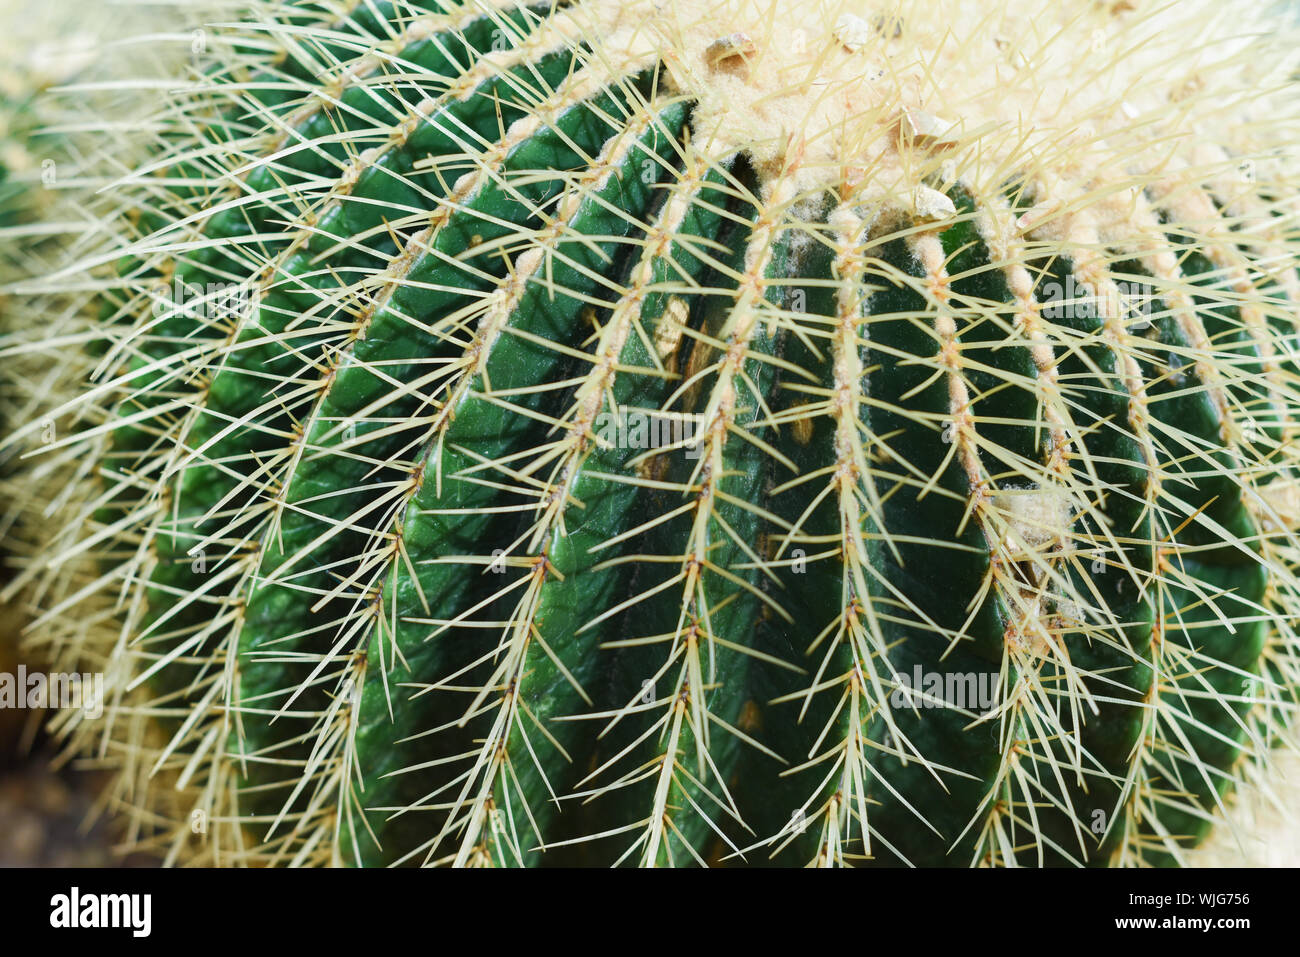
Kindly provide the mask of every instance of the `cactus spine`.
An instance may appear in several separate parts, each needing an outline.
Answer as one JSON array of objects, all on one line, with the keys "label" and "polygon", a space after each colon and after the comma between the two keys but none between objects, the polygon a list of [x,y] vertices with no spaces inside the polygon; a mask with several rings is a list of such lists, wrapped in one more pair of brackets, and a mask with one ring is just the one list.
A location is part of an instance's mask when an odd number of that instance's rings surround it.
[{"label": "cactus spine", "polygon": [[66,653],[102,662],[115,694],[105,724],[68,722],[70,737],[123,770],[118,799],[140,838],[180,860],[271,863],[441,864],[634,863],[1137,864],[1183,861],[1240,786],[1257,786],[1295,708],[1296,347],[1295,106],[1281,79],[1292,63],[1205,3],[1161,11],[946,1],[917,14],[857,4],[577,2],[561,6],[370,2],[327,14],[308,4],[268,4],[215,44],[204,82],[167,107],[177,132],[120,192],[131,212],[85,268],[117,267],[93,331],[96,379],[65,406],[86,424],[59,447],[98,468],[61,497],[62,522],[22,576],[50,620],[85,615]]}]

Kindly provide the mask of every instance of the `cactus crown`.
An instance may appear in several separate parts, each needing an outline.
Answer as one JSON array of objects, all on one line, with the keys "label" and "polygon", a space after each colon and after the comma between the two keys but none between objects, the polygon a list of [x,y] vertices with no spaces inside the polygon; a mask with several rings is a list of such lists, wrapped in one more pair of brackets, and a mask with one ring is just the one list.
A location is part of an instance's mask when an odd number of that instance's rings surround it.
[{"label": "cactus crown", "polygon": [[1132,4],[937,2],[920,11],[859,2],[467,3],[259,4],[243,26],[210,34],[198,78],[159,114],[159,154],[116,186],[114,238],[75,267],[107,287],[101,312],[77,334],[93,358],[93,381],[62,402],[27,491],[62,475],[39,556],[20,572],[50,649],[106,670],[112,697],[103,722],[64,721],[73,744],[122,770],[114,802],[171,859],[285,863],[788,862],[1131,863],[1181,860],[1240,785],[1253,786],[1295,707],[1297,328],[1293,59],[1210,3],[1135,11]]}]

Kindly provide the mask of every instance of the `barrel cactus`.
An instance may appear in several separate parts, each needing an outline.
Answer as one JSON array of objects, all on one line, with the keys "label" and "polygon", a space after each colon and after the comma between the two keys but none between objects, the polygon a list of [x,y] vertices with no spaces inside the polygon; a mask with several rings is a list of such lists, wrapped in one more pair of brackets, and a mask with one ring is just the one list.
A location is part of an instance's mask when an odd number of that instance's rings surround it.
[{"label": "barrel cactus", "polygon": [[94,76],[96,62],[104,58],[96,51],[96,39],[104,40],[105,17],[97,12],[77,11],[65,2],[36,3],[31,0],[0,0],[0,20],[6,27],[0,39],[0,284],[25,278],[20,261],[39,252],[34,248],[59,231],[53,187],[59,163],[71,167],[74,136],[60,124],[70,116],[50,91],[53,87]]},{"label": "barrel cactus", "polygon": [[[122,164],[118,174],[138,162],[145,145],[138,136],[126,141],[105,140],[86,118],[98,109],[121,113],[132,93],[103,89],[113,72],[112,40],[137,34],[144,24],[138,8],[110,10],[62,0],[0,0],[0,437],[41,418],[52,400],[58,402],[85,374],[78,361],[50,362],[43,349],[62,332],[75,337],[84,332],[76,316],[97,293],[83,284],[64,282],[53,288],[42,288],[38,277],[79,256],[79,239],[97,229],[97,219],[79,199],[99,186],[87,175],[92,166],[105,173],[110,156]],[[22,460],[23,445],[0,443],[0,675],[15,676],[22,665],[33,671],[44,668],[41,640],[18,648],[27,610],[5,590],[13,568],[26,562],[31,549],[40,549],[38,526],[49,499],[23,474],[29,464],[44,473],[55,457]],[[12,708],[0,693],[0,763],[27,752],[39,724],[39,711]],[[136,52],[137,67],[153,60]],[[135,151],[128,164],[122,157]]]},{"label": "barrel cactus", "polygon": [[1285,22],[1220,4],[800,1],[256,3],[241,25],[208,32],[190,84],[163,106],[156,154],[115,185],[105,241],[79,267],[104,292],[80,339],[94,374],[10,440],[59,457],[65,478],[49,482],[41,548],[18,576],[51,648],[108,680],[104,718],[61,717],[70,749],[119,772],[108,806],[170,861],[220,864],[1117,865],[1181,863],[1242,791],[1274,793],[1277,750],[1293,747],[1297,681],[1297,366],[1294,49]]},{"label": "barrel cactus", "polygon": [[52,266],[60,239],[84,226],[58,207],[56,184],[60,165],[66,177],[73,176],[71,139],[59,132],[59,124],[68,117],[49,93],[51,88],[84,75],[95,57],[93,34],[68,28],[74,13],[60,3],[36,5],[25,0],[0,0],[0,21],[8,28],[0,32],[0,338],[0,412],[8,415],[22,393],[31,388],[24,375],[34,370],[14,368],[24,361],[9,352],[10,334],[36,311],[13,301],[24,297],[11,289]]}]

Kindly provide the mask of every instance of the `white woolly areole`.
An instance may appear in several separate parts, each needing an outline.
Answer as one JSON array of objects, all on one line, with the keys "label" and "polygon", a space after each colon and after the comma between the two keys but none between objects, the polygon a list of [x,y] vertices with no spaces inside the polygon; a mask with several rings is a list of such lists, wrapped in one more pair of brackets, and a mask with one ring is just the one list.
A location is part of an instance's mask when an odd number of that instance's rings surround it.
[{"label": "white woolly areole", "polygon": [[[1206,163],[1223,174],[1250,156],[1252,183],[1264,178],[1279,111],[1295,112],[1281,91],[1296,58],[1285,47],[1276,16],[1265,29],[1256,6],[1216,2],[1063,4],[1053,0],[1027,0],[999,10],[973,0],[939,0],[920,6],[862,0],[639,0],[597,0],[566,11],[600,60],[622,62],[631,53],[662,57],[674,87],[698,101],[694,118],[697,143],[721,151],[745,150],[766,170],[795,172],[803,189],[857,183],[865,199],[888,200],[930,218],[936,211],[915,200],[915,185],[930,174],[963,181],[980,191],[1021,175],[1058,197],[1122,180],[1154,178],[1181,166]],[[1122,189],[1092,208],[1102,237],[1125,233],[1132,195]]]},{"label": "white woolly areole", "polygon": [[1042,548],[1068,538],[1074,513],[1069,493],[1061,488],[1023,488],[1005,487],[997,493],[998,502],[1005,512],[1010,532],[1014,534],[1018,547]]}]

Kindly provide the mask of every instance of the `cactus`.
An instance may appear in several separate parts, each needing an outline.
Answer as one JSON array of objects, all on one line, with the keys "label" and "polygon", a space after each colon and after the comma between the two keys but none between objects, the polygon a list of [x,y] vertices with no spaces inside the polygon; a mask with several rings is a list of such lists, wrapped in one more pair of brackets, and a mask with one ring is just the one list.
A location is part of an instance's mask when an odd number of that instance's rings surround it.
[{"label": "cactus", "polygon": [[259,3],[242,28],[215,33],[201,83],[164,107],[174,134],[115,192],[124,211],[84,269],[108,289],[86,328],[96,374],[54,411],[83,423],[56,443],[68,470],[40,556],[18,575],[66,658],[105,670],[112,698],[101,723],[63,716],[70,747],[120,771],[112,802],[138,843],[186,862],[285,864],[1180,864],[1234,801],[1234,790],[1269,791],[1274,748],[1294,748],[1297,487],[1295,113],[1285,29],[1248,31],[1238,9],[940,1],[921,10],[856,3],[398,2],[320,11],[312,4]]},{"label": "cactus", "polygon": [[76,31],[68,28],[77,18],[69,6],[59,3],[37,5],[26,0],[0,0],[0,16],[8,27],[0,39],[0,278],[3,284],[32,273],[32,267],[23,268],[23,260],[36,254],[32,247],[47,239],[50,233],[32,229],[33,225],[54,215],[53,163],[69,159],[69,140],[55,127],[64,117],[49,89],[84,75],[96,60],[93,29],[101,25],[99,16],[82,14]]},{"label": "cactus", "polygon": [[[52,88],[98,74],[94,38],[109,39],[102,16],[60,1],[34,3],[29,0],[0,0],[0,435],[36,418],[52,396],[65,394],[75,363],[54,364],[26,349],[32,339],[48,339],[60,322],[60,314],[74,311],[92,295],[84,290],[31,295],[21,289],[24,283],[50,269],[92,219],[71,214],[56,183],[59,174],[74,180],[79,148],[78,137],[62,125],[69,115]],[[47,504],[28,493],[25,481],[14,478],[25,468],[14,446],[0,448],[0,556],[26,551],[23,533],[14,528],[29,505],[38,512]],[[26,620],[20,605],[0,597],[0,674],[13,676],[21,663],[36,670],[37,646],[27,646],[19,653],[19,637]],[[37,712],[0,707],[0,763],[26,751],[39,720]],[[6,557],[0,570],[0,587],[8,583],[11,563]]]}]

